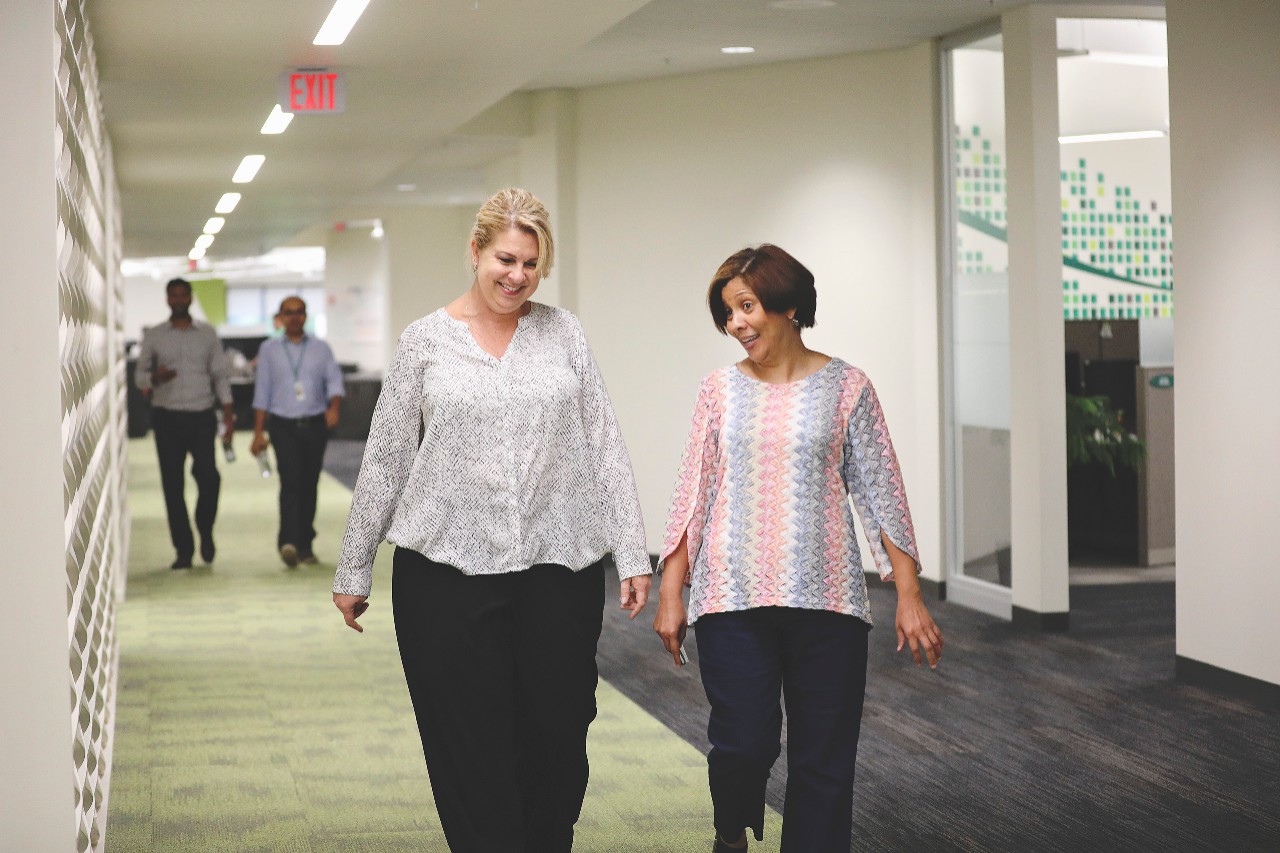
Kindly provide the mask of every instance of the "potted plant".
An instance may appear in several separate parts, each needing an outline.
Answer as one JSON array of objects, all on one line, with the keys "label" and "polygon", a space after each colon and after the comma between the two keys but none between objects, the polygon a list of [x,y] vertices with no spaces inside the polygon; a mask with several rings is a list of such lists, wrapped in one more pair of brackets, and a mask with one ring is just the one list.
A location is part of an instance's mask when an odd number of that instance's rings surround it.
[{"label": "potted plant", "polygon": [[1123,427],[1123,411],[1114,409],[1106,396],[1084,396],[1067,393],[1066,398],[1066,430],[1068,467],[1098,463],[1114,478],[1118,466],[1136,471],[1145,459],[1146,449],[1144,442]]}]

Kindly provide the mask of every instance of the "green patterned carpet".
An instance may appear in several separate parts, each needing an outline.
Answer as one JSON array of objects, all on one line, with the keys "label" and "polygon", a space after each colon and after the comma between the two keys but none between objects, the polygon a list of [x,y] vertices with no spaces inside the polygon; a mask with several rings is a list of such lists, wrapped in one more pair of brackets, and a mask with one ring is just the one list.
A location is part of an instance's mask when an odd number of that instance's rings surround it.
[{"label": "green patterned carpet", "polygon": [[[223,480],[215,565],[173,572],[154,448],[150,438],[130,442],[130,506],[132,529],[127,598],[118,611],[121,663],[106,846],[111,853],[354,851],[445,851],[395,646],[389,603],[390,551],[384,547],[375,569],[375,593],[362,636],[345,628],[330,601],[331,572],[349,501],[349,491],[325,474],[317,519],[319,566],[286,570],[274,552],[276,480],[262,480],[247,453],[247,438],[238,435],[239,462],[221,465]],[[611,687],[600,683],[600,713],[589,738],[592,777],[575,845],[575,851],[707,851],[712,845],[704,756]],[[752,844],[752,851],[776,850],[782,821],[770,811],[765,844]],[[649,630],[643,617],[630,630]]]}]

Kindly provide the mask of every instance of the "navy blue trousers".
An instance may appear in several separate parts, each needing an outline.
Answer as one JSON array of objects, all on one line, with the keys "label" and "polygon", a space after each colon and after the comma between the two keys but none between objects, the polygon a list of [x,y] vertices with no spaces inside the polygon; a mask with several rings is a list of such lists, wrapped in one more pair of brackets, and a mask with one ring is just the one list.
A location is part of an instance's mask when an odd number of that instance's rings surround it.
[{"label": "navy blue trousers", "polygon": [[781,843],[782,853],[849,853],[852,829],[852,791],[866,679],[868,623],[851,616],[825,611],[770,607],[701,616],[694,625],[702,680],[710,704],[708,768],[716,831],[727,840],[734,840],[748,827],[762,839],[767,778],[780,752],[783,715],[780,700],[786,700],[788,769]]},{"label": "navy blue trousers", "polygon": [[605,591],[604,568],[600,562],[576,572],[551,563],[508,574],[469,576],[406,548],[397,548],[393,560],[393,613],[400,654],[417,721],[437,810],[450,849],[456,853],[569,853],[588,782],[587,731],[596,714],[597,645],[602,626]]},{"label": "navy blue trousers", "polygon": [[309,418],[289,419],[270,415],[267,420],[269,436],[275,451],[280,487],[279,500],[280,520],[277,539],[277,549],[286,544],[294,544],[301,556],[313,554],[313,541],[316,535],[314,527],[319,479],[322,472],[329,433],[323,414]]}]

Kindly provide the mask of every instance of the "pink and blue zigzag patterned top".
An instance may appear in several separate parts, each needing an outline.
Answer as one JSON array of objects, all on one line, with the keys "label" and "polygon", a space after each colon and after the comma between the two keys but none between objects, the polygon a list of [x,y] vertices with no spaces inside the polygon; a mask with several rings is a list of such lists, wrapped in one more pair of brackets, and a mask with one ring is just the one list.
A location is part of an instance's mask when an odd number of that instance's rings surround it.
[{"label": "pink and blue zigzag patterned top", "polygon": [[870,623],[870,610],[850,502],[856,507],[881,579],[893,578],[881,532],[920,566],[903,480],[878,398],[866,374],[836,357],[813,375],[787,384],[769,384],[748,378],[735,365],[720,369],[703,378],[678,476],[660,558],[664,562],[687,534],[690,570],[689,624],[705,614],[769,606],[827,610],[853,615]]}]

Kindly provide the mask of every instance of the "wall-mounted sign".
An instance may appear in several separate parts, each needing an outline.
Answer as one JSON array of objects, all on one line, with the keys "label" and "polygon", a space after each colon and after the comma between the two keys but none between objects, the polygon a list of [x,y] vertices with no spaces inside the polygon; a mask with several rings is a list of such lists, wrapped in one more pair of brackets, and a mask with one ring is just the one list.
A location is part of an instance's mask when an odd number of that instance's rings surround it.
[{"label": "wall-mounted sign", "polygon": [[343,113],[345,106],[345,79],[342,73],[325,68],[304,68],[287,72],[280,77],[278,88],[278,100],[282,111],[291,113],[318,114]]},{"label": "wall-mounted sign", "polygon": [[1174,387],[1174,374],[1161,373],[1153,375],[1149,381],[1150,385],[1155,388],[1165,389]]}]

